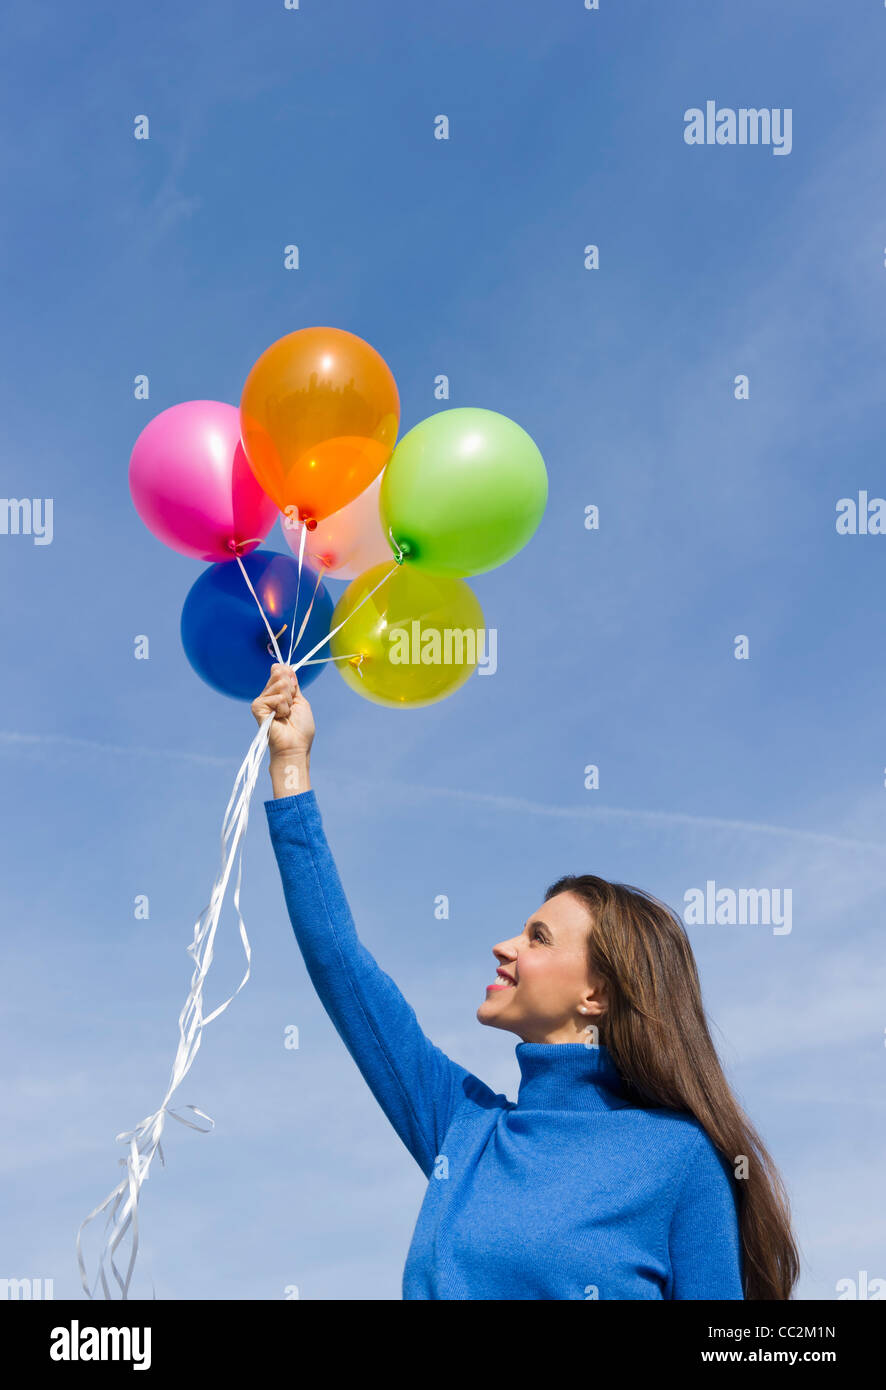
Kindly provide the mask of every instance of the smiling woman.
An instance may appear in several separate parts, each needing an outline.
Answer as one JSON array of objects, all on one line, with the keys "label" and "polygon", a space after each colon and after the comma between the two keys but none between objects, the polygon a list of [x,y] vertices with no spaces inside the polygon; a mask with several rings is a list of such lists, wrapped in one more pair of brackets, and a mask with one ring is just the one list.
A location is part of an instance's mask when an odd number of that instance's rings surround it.
[{"label": "smiling woman", "polygon": [[694,959],[684,928],[668,908],[640,890],[586,875],[559,879],[519,934],[492,947],[499,967],[476,1014],[480,1022],[514,1032],[521,1078],[516,1103],[491,1089],[429,1041],[396,985],[359,940],[326,837],[309,774],[314,718],[292,669],[277,665],[252,709],[260,724],[272,711],[270,771],[275,798],[264,803],[292,926],[319,997],[374,1095],[429,1182],[404,1269],[403,1297],[409,1300],[612,1300],[789,1299],[799,1271],[786,1197],[772,1161],[728,1088],[708,1031]]},{"label": "smiling woman", "polygon": [[582,1043],[592,1018],[601,1019],[606,1009],[606,987],[604,979],[595,971],[588,955],[589,920],[587,910],[578,898],[567,892],[550,895],[542,910],[527,923],[519,937],[496,945],[492,951],[499,963],[495,982],[487,987],[486,999],[477,1012],[479,1022],[516,1032],[526,1043]]}]

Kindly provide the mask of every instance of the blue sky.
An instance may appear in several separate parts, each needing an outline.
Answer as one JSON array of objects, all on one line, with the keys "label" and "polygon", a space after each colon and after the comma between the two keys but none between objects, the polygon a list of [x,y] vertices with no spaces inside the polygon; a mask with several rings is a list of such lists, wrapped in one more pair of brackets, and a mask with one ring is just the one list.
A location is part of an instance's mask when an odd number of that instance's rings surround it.
[{"label": "blue sky", "polygon": [[[882,1213],[886,824],[882,595],[886,537],[836,534],[837,499],[883,493],[886,198],[883,181],[885,11],[859,2],[750,4],[567,3],[410,4],[170,5],[16,8],[0,21],[9,63],[3,94],[3,493],[54,499],[53,543],[0,535],[4,821],[0,1277],[53,1277],[56,1297],[78,1296],[75,1228],[118,1179],[116,1135],[156,1108],[164,1093],[192,963],[184,953],[216,872],[220,818],[254,726],[248,708],[208,690],[190,670],[179,643],[180,608],[201,567],[155,542],[130,505],[126,471],[133,441],[150,416],[184,399],[238,400],[247,371],[265,346],[295,328],[329,323],[366,337],[391,365],[401,393],[401,433],[436,410],[434,378],[449,375],[452,405],[485,406],[515,418],[538,442],[551,478],[547,513],[533,541],[508,565],[471,581],[498,640],[498,668],[432,708],[392,711],[358,699],[330,669],[309,690],[318,728],[311,775],[359,931],[439,1044],[496,1088],[516,1093],[515,1038],[475,1023],[494,943],[518,930],[562,872],[592,872],[645,887],[681,911],[686,890],[705,884],[792,890],[792,932],[726,924],[690,927],[712,1026],[730,1080],[777,1161],[790,1193],[804,1262],[800,1298],[834,1298],[838,1279],[886,1277],[886,1216]],[[137,1296],[227,1298],[395,1299],[424,1184],[315,1000],[289,926],[260,802],[271,790],[263,771],[248,830],[243,908],[255,955],[252,980],[208,1033],[180,1097],[214,1116],[208,1137],[173,1126],[143,1194]],[[683,112],[706,102],[793,110],[793,150],[685,145]],[[208,997],[224,998],[241,977],[240,944],[229,907]],[[283,246],[298,243],[301,269],[283,269]],[[150,401],[132,398],[137,374],[150,375]],[[150,661],[132,659],[136,635],[149,635]],[[137,114],[151,120],[150,141],[131,138]],[[150,920],[134,920],[133,898],[149,894]],[[437,114],[450,116],[450,140],[432,138]],[[584,270],[586,244],[600,246],[600,270]],[[749,400],[733,399],[736,373],[750,377]],[[735,635],[749,636],[750,660],[733,659]],[[583,528],[587,505],[600,506],[600,531]],[[600,790],[583,787],[588,763],[600,765]],[[433,916],[438,893],[450,895],[450,920]],[[282,1045],[289,1024],[301,1030],[297,1052]]]}]

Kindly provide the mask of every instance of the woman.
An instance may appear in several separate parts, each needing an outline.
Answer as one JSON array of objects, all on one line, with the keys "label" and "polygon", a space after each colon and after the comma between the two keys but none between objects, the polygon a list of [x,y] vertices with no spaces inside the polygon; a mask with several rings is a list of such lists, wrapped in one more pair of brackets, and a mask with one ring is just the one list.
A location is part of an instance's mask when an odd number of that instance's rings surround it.
[{"label": "woman", "polygon": [[429,1181],[406,1263],[402,1295],[407,1300],[788,1299],[799,1272],[786,1195],[771,1159],[726,1083],[707,1029],[694,957],[682,926],[666,907],[644,892],[588,875],[559,879],[518,936],[492,947],[499,968],[476,1015],[481,1023],[515,1032],[521,1079],[516,1103],[497,1093],[438,1049],[422,1032],[414,1012],[359,940],[325,835],[309,774],[314,718],[291,668],[277,664],[252,710],[260,724],[273,711],[269,745],[273,799],[264,803],[292,925],[317,994],[381,1107]]}]

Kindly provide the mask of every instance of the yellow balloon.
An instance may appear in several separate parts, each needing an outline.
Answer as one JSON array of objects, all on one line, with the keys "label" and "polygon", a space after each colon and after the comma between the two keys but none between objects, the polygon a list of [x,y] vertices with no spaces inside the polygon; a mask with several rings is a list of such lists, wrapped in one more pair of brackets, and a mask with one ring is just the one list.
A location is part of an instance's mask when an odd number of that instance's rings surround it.
[{"label": "yellow balloon", "polygon": [[484,615],[475,594],[463,580],[427,574],[403,564],[363,603],[364,598],[391,568],[386,562],[368,569],[351,583],[336,606],[331,625],[333,629],[341,622],[345,624],[330,641],[330,654],[337,658],[348,656],[351,660],[336,660],[335,664],[346,683],[364,698],[382,705],[417,707],[432,704],[450,695],[468,679],[485,647]]}]

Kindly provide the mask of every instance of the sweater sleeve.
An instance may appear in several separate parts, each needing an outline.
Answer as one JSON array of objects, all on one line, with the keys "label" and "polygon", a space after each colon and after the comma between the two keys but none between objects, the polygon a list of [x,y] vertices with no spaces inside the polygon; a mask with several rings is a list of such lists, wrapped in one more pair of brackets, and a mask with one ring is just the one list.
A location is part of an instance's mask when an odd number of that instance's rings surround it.
[{"label": "sweater sleeve", "polygon": [[456,1107],[466,1094],[483,1106],[503,1102],[484,1083],[453,1061],[425,1036],[413,1011],[396,986],[359,939],[325,834],[315,793],[311,790],[265,802],[272,844],[279,867],[291,923],[313,985],[332,1022],[388,1119],[425,1175],[429,1178]]},{"label": "sweater sleeve", "polygon": [[682,1177],[669,1231],[669,1251],[671,1267],[671,1288],[668,1297],[674,1300],[743,1300],[742,1257],[735,1181],[730,1166],[703,1130],[697,1137]]}]

